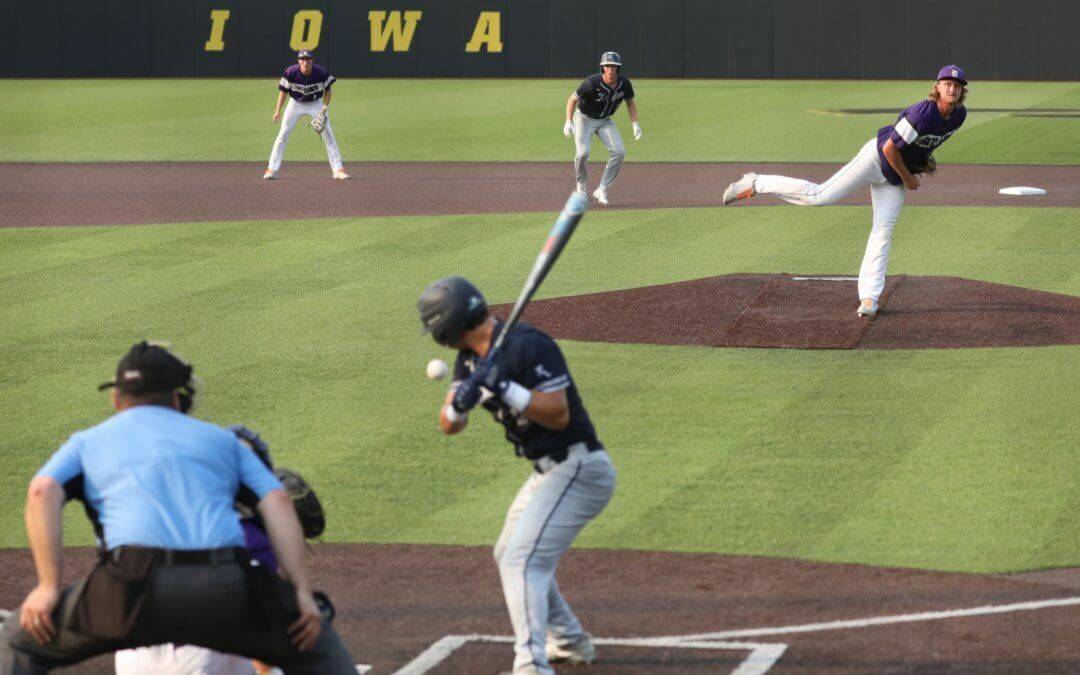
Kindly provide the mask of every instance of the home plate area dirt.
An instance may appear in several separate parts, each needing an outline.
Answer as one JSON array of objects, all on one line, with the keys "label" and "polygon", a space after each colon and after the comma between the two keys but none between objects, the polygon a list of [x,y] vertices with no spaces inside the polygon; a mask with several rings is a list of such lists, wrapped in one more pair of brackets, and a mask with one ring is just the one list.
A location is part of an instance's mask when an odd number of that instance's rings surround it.
[{"label": "home plate area dirt", "polygon": [[[1080,594],[1073,575],[979,575],[727,555],[615,550],[571,549],[558,569],[561,589],[599,645],[596,665],[557,668],[562,675],[661,675],[719,673],[1073,673],[1080,672]],[[316,587],[328,590],[340,613],[334,622],[354,657],[374,675],[468,674],[492,675],[509,669],[512,662],[511,632],[490,548],[410,545],[324,544],[314,546],[308,563]],[[15,607],[29,590],[34,576],[29,550],[0,550],[0,607]],[[67,549],[67,579],[85,574],[95,558],[91,549]],[[62,673],[110,673],[111,657],[99,657]]]}]

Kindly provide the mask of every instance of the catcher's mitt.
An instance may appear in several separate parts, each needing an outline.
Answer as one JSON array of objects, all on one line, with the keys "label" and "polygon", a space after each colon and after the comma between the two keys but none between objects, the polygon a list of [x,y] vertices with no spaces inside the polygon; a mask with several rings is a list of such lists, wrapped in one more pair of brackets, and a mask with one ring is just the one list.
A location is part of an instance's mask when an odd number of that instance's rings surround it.
[{"label": "catcher's mitt", "polygon": [[282,467],[274,468],[274,473],[282,483],[286,491],[292,499],[303,530],[304,538],[310,538],[318,537],[325,529],[325,516],[320,502],[314,491],[298,473]]},{"label": "catcher's mitt", "polygon": [[932,153],[928,152],[924,154],[920,153],[919,155],[910,157],[904,156],[904,162],[909,172],[913,175],[921,175],[919,174],[931,175],[935,173],[937,169],[937,163]]},{"label": "catcher's mitt", "polygon": [[325,129],[326,123],[327,111],[326,107],[323,107],[318,114],[313,117],[310,123],[311,128],[317,133],[321,135]]}]

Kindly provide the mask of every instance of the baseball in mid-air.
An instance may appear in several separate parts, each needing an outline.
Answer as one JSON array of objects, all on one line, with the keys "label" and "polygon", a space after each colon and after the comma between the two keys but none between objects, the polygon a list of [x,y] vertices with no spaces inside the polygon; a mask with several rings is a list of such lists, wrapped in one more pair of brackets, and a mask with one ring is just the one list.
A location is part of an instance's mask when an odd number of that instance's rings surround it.
[{"label": "baseball in mid-air", "polygon": [[446,377],[449,373],[449,367],[446,361],[437,358],[432,360],[427,364],[426,373],[428,378],[434,380],[440,380]]}]

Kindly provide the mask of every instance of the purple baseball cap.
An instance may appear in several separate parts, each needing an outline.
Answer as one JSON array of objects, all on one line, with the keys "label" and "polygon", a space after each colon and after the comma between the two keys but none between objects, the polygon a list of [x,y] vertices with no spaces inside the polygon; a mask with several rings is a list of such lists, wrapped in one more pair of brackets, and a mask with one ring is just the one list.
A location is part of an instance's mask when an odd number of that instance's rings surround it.
[{"label": "purple baseball cap", "polygon": [[314,59],[313,53],[309,50],[300,50],[297,57],[298,59]]},{"label": "purple baseball cap", "polygon": [[968,84],[963,69],[956,65],[947,65],[941,68],[937,76],[937,80],[941,80],[946,79],[955,80],[966,86]]}]

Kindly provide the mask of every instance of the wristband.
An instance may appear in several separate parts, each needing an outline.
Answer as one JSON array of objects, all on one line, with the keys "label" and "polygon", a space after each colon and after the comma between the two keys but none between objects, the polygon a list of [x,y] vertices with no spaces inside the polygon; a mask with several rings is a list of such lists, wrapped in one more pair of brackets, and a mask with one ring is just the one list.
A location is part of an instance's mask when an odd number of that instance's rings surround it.
[{"label": "wristband", "polygon": [[501,393],[501,397],[504,402],[512,408],[520,412],[524,412],[530,404],[533,392],[516,382],[509,381],[505,391]]},{"label": "wristband", "polygon": [[444,408],[444,413],[448,421],[454,424],[462,423],[466,421],[468,417],[468,413],[466,412],[460,413],[454,409],[451,404],[447,404]]}]

